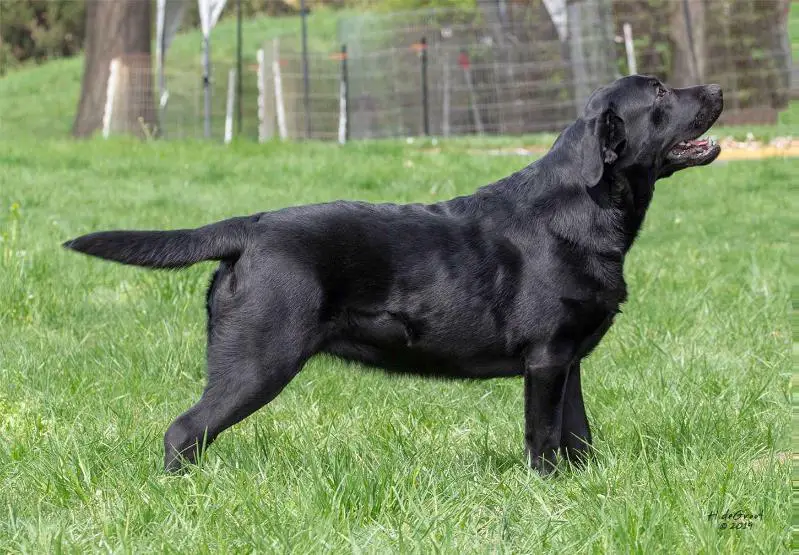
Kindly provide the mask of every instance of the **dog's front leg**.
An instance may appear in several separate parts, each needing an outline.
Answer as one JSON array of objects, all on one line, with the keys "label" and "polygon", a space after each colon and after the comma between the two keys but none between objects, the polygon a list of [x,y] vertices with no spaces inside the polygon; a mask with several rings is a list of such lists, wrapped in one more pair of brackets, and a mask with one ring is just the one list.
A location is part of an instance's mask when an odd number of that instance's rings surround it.
[{"label": "dog's front leg", "polygon": [[561,442],[561,435],[564,391],[568,372],[568,361],[539,352],[529,356],[525,366],[524,380],[525,392],[525,445],[529,464],[543,475],[549,474],[555,467]]},{"label": "dog's front leg", "polygon": [[584,463],[588,455],[592,442],[592,438],[582,395],[580,375],[580,361],[573,363],[569,371],[565,387],[562,418],[561,443],[561,452],[564,458],[576,466]]},{"label": "dog's front leg", "polygon": [[581,385],[581,365],[580,360],[589,354],[598,344],[612,324],[616,313],[615,312],[608,315],[591,335],[580,346],[576,359],[570,367],[565,386],[562,417],[561,442],[561,454],[574,465],[580,465],[585,462],[591,450],[592,438],[584,403]]}]

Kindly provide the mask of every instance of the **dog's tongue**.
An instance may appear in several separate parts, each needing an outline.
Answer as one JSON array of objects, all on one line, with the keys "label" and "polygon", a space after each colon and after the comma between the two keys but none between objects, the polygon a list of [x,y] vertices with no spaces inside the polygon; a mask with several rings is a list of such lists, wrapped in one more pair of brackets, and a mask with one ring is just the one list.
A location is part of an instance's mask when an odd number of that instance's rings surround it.
[{"label": "dog's tongue", "polygon": [[714,146],[715,146],[715,141],[709,138],[705,138],[701,139],[697,139],[685,141],[681,141],[671,150],[678,153],[690,150],[705,150]]},{"label": "dog's tongue", "polygon": [[697,140],[683,141],[679,143],[679,146],[690,147],[696,147],[707,146],[710,140],[707,139],[700,139],[702,140]]}]

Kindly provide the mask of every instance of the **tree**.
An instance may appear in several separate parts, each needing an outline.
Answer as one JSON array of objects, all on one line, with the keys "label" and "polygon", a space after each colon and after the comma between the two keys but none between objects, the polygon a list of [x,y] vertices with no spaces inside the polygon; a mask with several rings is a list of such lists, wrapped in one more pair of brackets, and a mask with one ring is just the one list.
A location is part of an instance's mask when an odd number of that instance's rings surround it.
[{"label": "tree", "polygon": [[156,128],[156,112],[153,92],[150,60],[151,44],[151,0],[87,0],[86,17],[85,59],[81,95],[72,132],[75,137],[89,136],[102,127],[111,61],[116,58],[120,59],[120,71],[114,105],[121,108],[114,110],[114,118],[121,128],[141,136]]},{"label": "tree", "polygon": [[33,60],[39,63],[53,57],[70,56],[79,52],[82,47],[85,19],[85,3],[72,0],[0,0],[0,73],[5,68],[15,66],[26,60]]},{"label": "tree", "polygon": [[671,72],[670,84],[677,87],[684,87],[696,85],[705,82],[707,75],[707,67],[708,54],[706,46],[706,3],[701,0],[687,0],[682,2],[672,2],[671,7],[671,18],[670,25],[673,48],[673,66]]}]

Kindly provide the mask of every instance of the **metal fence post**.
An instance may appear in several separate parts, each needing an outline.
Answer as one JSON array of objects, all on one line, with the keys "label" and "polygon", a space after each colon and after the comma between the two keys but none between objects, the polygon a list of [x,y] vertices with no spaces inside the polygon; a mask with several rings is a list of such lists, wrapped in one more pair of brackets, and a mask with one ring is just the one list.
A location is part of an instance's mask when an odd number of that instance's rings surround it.
[{"label": "metal fence post", "polygon": [[423,127],[424,135],[430,135],[429,106],[428,81],[428,53],[426,37],[422,37],[420,44],[421,46],[421,80],[422,92],[423,114]]},{"label": "metal fence post", "polygon": [[308,53],[307,40],[307,16],[308,12],[305,4],[305,0],[301,0],[300,3],[301,28],[302,32],[302,54],[303,76],[303,99],[305,118],[305,135],[306,139],[310,138],[311,134],[310,99],[309,82]]},{"label": "metal fence post", "polygon": [[288,137],[285,108],[283,96],[283,88],[280,64],[279,38],[273,38],[273,57],[272,66],[275,95],[275,104],[279,135],[281,140],[286,140]]},{"label": "metal fence post", "polygon": [[628,69],[628,75],[638,74],[633,38],[631,23],[623,23],[623,32]]},{"label": "metal fence post", "polygon": [[237,61],[236,70],[237,74],[236,89],[236,103],[237,133],[241,135],[243,124],[243,112],[242,108],[243,102],[243,81],[242,58],[242,13],[241,0],[236,0],[237,36],[236,63]]},{"label": "metal fence post", "polygon": [[113,121],[114,104],[118,83],[121,63],[119,58],[114,58],[110,63],[109,75],[107,83],[106,100],[102,121],[102,136],[107,139],[110,134]]},{"label": "metal fence post", "polygon": [[349,141],[350,135],[350,114],[348,70],[347,49],[346,45],[342,45],[340,55],[341,66],[340,87],[340,104],[339,127],[339,143],[343,144]]},{"label": "metal fence post", "polygon": [[469,96],[469,102],[475,127],[478,134],[483,134],[483,127],[479,107],[471,74],[469,53],[465,50],[461,50],[459,57],[459,64],[463,70],[464,74],[464,79],[466,83]]},{"label": "metal fence post", "polygon": [[258,121],[258,142],[264,142],[269,135],[269,130],[267,122],[267,113],[266,86],[265,82],[266,76],[266,69],[265,52],[263,48],[257,49],[257,60],[258,64],[257,77],[257,84],[258,94],[257,99]]},{"label": "metal fence post", "polygon": [[443,87],[442,110],[442,135],[447,138],[450,134],[450,61],[450,57],[446,49],[443,49]]},{"label": "metal fence post", "polygon": [[211,138],[211,91],[210,87],[211,79],[210,54],[210,40],[207,36],[203,38],[203,61],[204,71],[203,78],[204,100],[204,138]]},{"label": "metal fence post", "polygon": [[228,76],[228,82],[225,120],[224,135],[224,143],[228,144],[232,141],[233,133],[234,106],[235,106],[236,95],[235,91],[236,85],[236,69],[230,68]]}]

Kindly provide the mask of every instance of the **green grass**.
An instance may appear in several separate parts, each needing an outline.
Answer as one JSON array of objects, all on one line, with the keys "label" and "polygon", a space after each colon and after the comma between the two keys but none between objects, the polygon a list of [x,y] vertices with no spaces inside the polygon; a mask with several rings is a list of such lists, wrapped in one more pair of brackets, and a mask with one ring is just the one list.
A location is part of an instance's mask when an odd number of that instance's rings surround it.
[{"label": "green grass", "polygon": [[[60,249],[60,241],[91,230],[126,227],[153,228],[193,226],[237,214],[344,197],[376,201],[431,201],[467,192],[518,167],[523,159],[425,151],[426,142],[337,145],[234,144],[231,148],[199,143],[69,142],[0,139],[0,515],[0,552],[134,552],[515,552],[788,552],[789,466],[778,457],[789,451],[788,391],[790,352],[788,255],[794,211],[785,201],[799,177],[799,166],[792,160],[727,163],[685,172],[660,183],[644,230],[626,265],[631,298],[613,329],[584,366],[584,387],[598,455],[587,469],[543,480],[523,464],[522,383],[517,379],[476,382],[451,382],[392,377],[325,357],[315,358],[272,404],[219,438],[201,465],[180,478],[161,474],[162,435],[171,419],[191,405],[204,387],[204,289],[212,268],[208,263],[182,272],[152,272],[89,259]],[[706,514],[738,509],[764,514],[749,530],[724,531]]]}]

